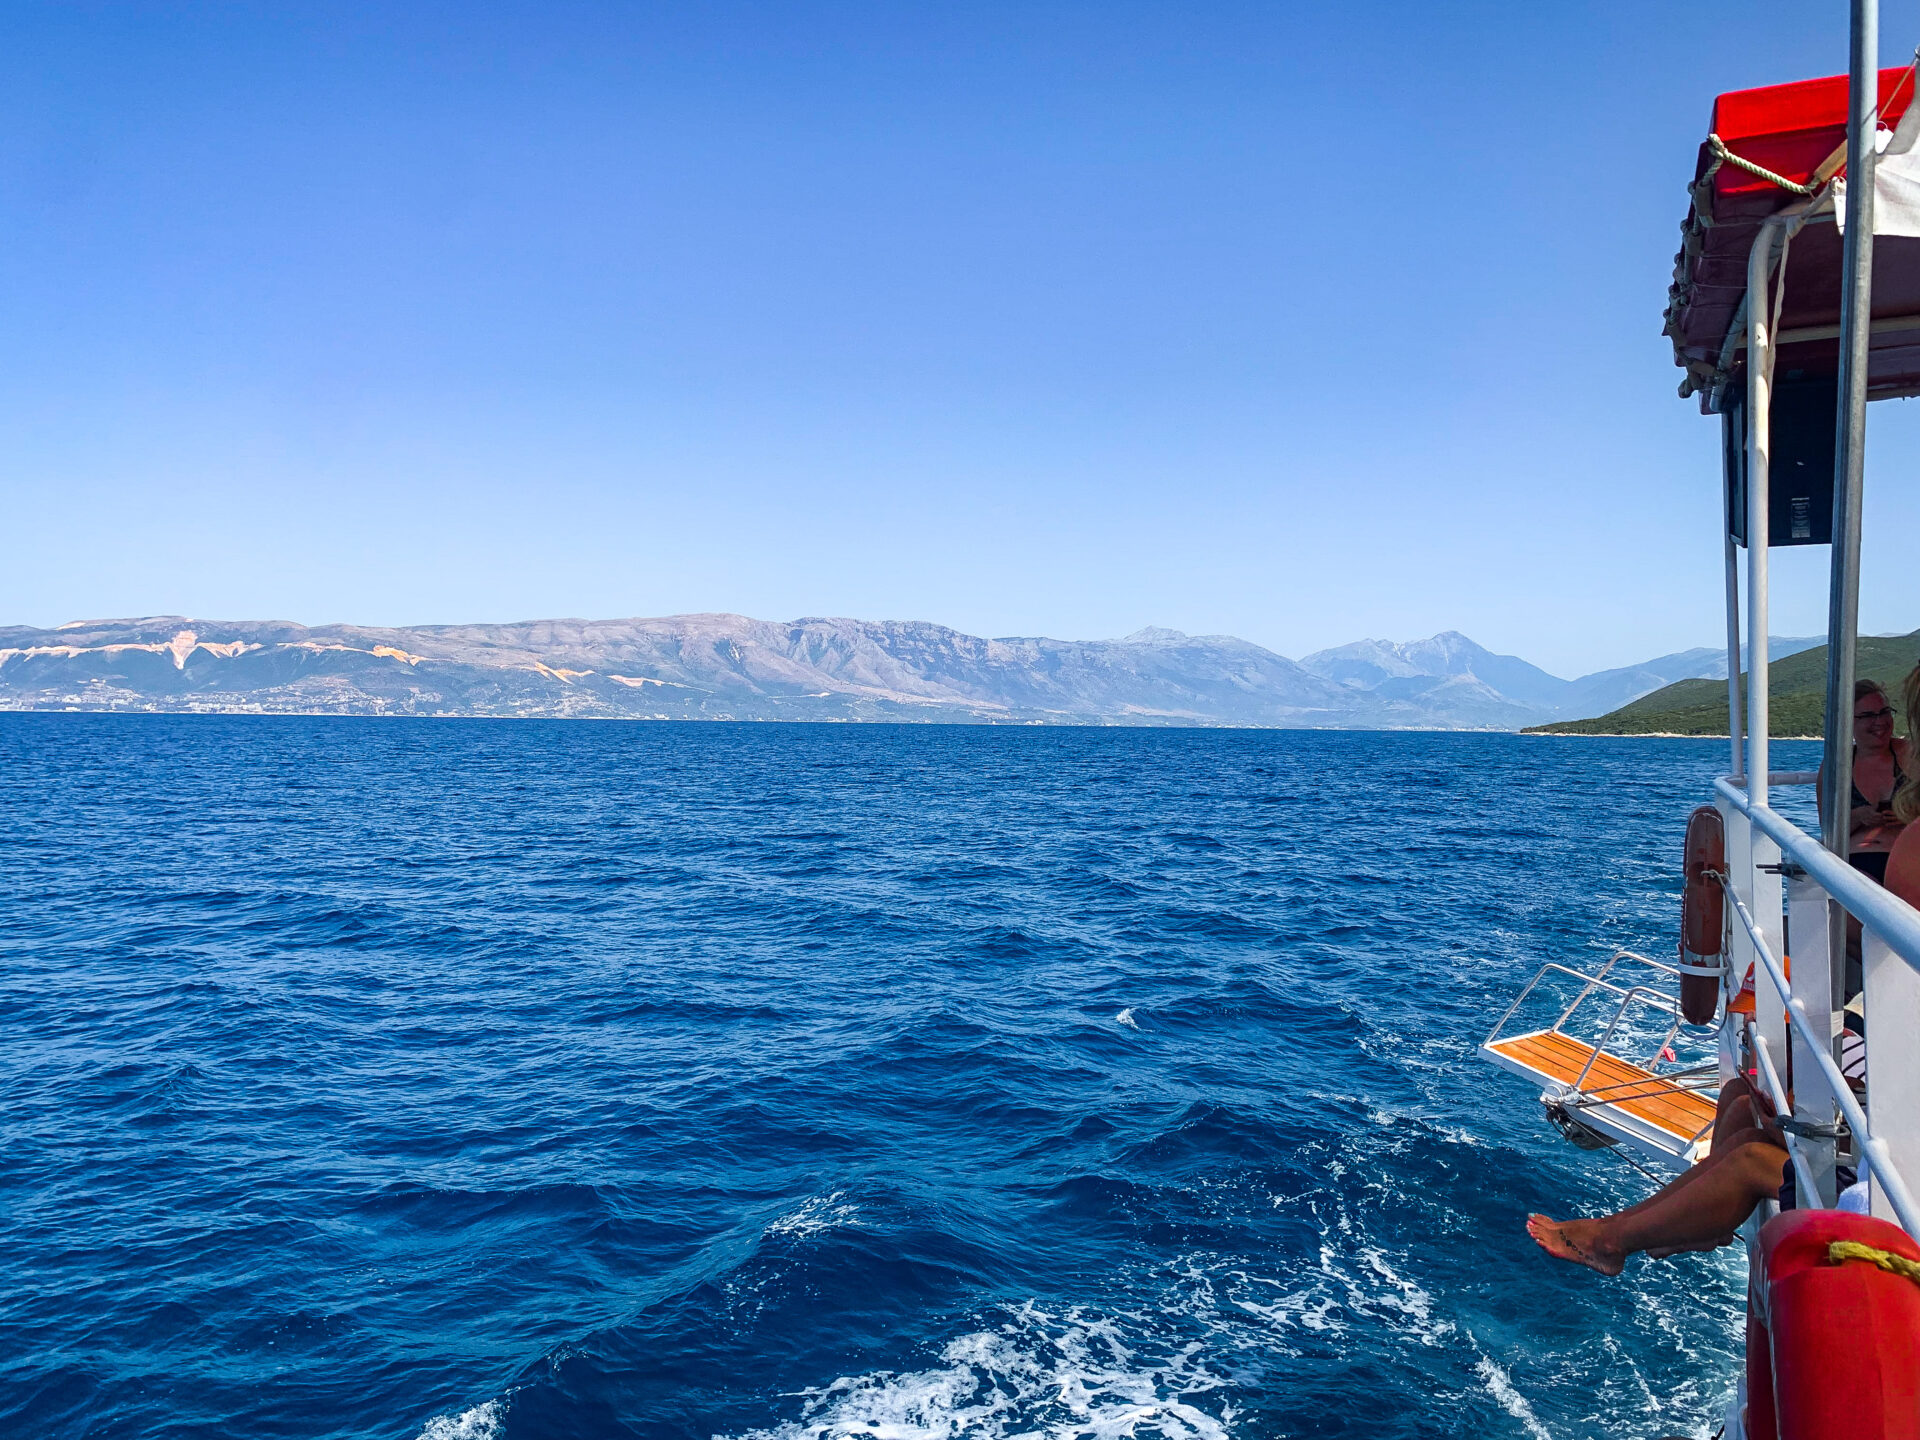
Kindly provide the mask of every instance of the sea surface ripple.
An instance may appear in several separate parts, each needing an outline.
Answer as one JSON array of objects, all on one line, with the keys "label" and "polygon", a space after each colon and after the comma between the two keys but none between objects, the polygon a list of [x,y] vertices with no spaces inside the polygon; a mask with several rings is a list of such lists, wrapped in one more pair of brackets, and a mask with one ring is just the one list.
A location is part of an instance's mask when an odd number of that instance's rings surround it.
[{"label": "sea surface ripple", "polygon": [[0,1417],[8,1434],[42,1437],[391,1437],[395,1440],[807,1439],[1707,1436],[1731,1386],[1741,1325],[1742,1253],[1637,1264],[1613,1282],[1541,1257],[1520,1228],[1526,1211],[1593,1212],[1643,1197],[1649,1185],[1611,1156],[1573,1150],[1547,1127],[1531,1090],[1472,1058],[1484,1031],[1540,961],[1672,948],[1681,828],[1724,760],[1723,742],[1366,733],[0,715],[0,933],[7,1245],[0,1252]]}]

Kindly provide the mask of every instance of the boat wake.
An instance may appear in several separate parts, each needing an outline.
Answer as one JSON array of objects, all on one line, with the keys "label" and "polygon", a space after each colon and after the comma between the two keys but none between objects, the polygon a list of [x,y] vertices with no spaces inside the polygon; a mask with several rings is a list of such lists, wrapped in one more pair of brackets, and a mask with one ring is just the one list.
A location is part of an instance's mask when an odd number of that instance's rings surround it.
[{"label": "boat wake", "polygon": [[839,1440],[844,1437],[885,1435],[890,1440],[945,1440],[961,1436],[992,1440],[1005,1436],[1098,1437],[1102,1440],[1161,1437],[1165,1440],[1227,1440],[1235,1410],[1214,1396],[1216,1413],[1197,1402],[1225,1385],[1225,1378],[1206,1367],[1199,1344],[1191,1341],[1169,1352],[1153,1353],[1112,1318],[1091,1318],[1078,1310],[1056,1315],[1029,1303],[995,1326],[959,1336],[940,1350],[937,1365],[907,1373],[884,1371],[836,1379],[829,1385],[800,1392],[801,1413],[771,1427],[746,1431],[736,1440]]},{"label": "boat wake", "polygon": [[1475,1372],[1490,1393],[1506,1411],[1523,1425],[1532,1440],[1552,1440],[1551,1434],[1540,1422],[1528,1401],[1514,1386],[1508,1373],[1491,1359],[1483,1356],[1476,1365]]}]

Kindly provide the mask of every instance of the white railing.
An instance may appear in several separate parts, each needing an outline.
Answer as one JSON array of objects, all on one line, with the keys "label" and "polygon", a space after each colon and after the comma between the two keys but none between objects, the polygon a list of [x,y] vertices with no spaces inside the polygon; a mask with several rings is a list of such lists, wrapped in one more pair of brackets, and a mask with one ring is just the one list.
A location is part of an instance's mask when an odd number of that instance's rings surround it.
[{"label": "white railing", "polygon": [[[1771,1055],[1771,1048],[1764,1036],[1755,1035],[1754,1050],[1765,1088],[1779,1115],[1789,1115],[1794,1112],[1788,1089],[1781,1080]],[[1801,1192],[1810,1196],[1820,1195],[1820,1189],[1811,1164],[1797,1136],[1790,1132],[1782,1132]]]},{"label": "white railing", "polygon": [[[1916,971],[1920,973],[1920,914],[1833,854],[1816,838],[1808,835],[1768,806],[1750,806],[1744,791],[1725,778],[1716,781],[1715,790],[1778,846],[1787,857],[1802,868],[1828,896],[1838,901],[1866,927],[1884,937],[1895,953]],[[1774,773],[1772,784],[1814,783],[1816,775],[1806,772]]]},{"label": "white railing", "polygon": [[[1781,1114],[1812,1137],[1830,1134],[1836,1108],[1852,1131],[1861,1163],[1872,1179],[1873,1208],[1920,1238],[1920,1214],[1906,1176],[1920,1173],[1920,913],[1860,873],[1768,806],[1751,800],[1735,776],[1715,782],[1728,827],[1726,891],[1739,926],[1730,926],[1729,987],[1737,986],[1749,957],[1778,999],[1779,1009],[1755,1003],[1753,1048],[1758,1069]],[[1868,1055],[1869,1098],[1880,1125],[1873,1128],[1833,1057],[1836,1031],[1825,901],[1831,898],[1862,923],[1867,1016],[1874,1039]],[[1787,866],[1769,863],[1773,849],[1806,877],[1793,903],[1795,942],[1805,994],[1796,994],[1781,956],[1786,953],[1780,876]],[[1790,1130],[1787,1147],[1807,1203],[1819,1203],[1821,1159]],[[1795,1093],[1791,1107],[1775,1063],[1791,1043]],[[1769,774],[1773,785],[1813,783],[1814,774]]]}]

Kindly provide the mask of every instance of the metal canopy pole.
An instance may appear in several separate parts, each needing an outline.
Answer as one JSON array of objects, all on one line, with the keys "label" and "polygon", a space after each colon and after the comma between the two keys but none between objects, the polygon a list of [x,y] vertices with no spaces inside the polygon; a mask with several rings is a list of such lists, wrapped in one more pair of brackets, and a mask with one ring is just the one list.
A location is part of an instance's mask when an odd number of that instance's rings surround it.
[{"label": "metal canopy pole", "polygon": [[1769,282],[1773,254],[1784,223],[1777,215],[1763,223],[1751,247],[1747,271],[1746,424],[1747,432],[1746,473],[1747,603],[1747,741],[1746,792],[1753,805],[1767,806],[1769,785],[1768,566],[1770,538],[1770,394],[1773,366]]},{"label": "metal canopy pole", "polygon": [[[1824,737],[1823,839],[1828,849],[1843,859],[1848,857],[1853,760],[1852,723],[1857,634],[1865,430],[1871,311],[1876,140],[1878,124],[1878,0],[1851,0],[1849,119],[1836,451]],[[1844,1004],[1846,923],[1838,904],[1831,906],[1828,930],[1834,1011]]]},{"label": "metal canopy pole", "polygon": [[1738,457],[1737,444],[1740,440],[1733,423],[1734,411],[1723,411],[1723,536],[1725,583],[1727,648],[1727,672],[1730,760],[1729,775],[1743,775],[1742,750],[1743,733],[1740,704],[1740,634],[1738,557],[1733,532],[1733,508],[1736,485],[1735,467]]}]

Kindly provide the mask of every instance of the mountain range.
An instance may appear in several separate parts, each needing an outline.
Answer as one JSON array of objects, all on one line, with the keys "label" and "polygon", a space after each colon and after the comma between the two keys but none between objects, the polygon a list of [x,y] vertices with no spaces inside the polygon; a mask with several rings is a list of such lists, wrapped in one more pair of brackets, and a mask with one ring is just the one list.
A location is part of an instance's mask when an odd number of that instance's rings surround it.
[{"label": "mountain range", "polygon": [[[1450,631],[1405,645],[1368,639],[1292,660],[1244,640],[1151,628],[1109,641],[974,637],[933,623],[816,618],[774,623],[725,613],[647,619],[542,621],[391,628],[161,617],[77,622],[52,629],[0,626],[0,709],[175,712],[840,721],[875,720],[1293,727],[1509,729],[1609,711],[1678,679],[1725,677],[1725,652],[1703,647],[1568,681]],[[1821,641],[1772,640],[1774,658]]]}]

